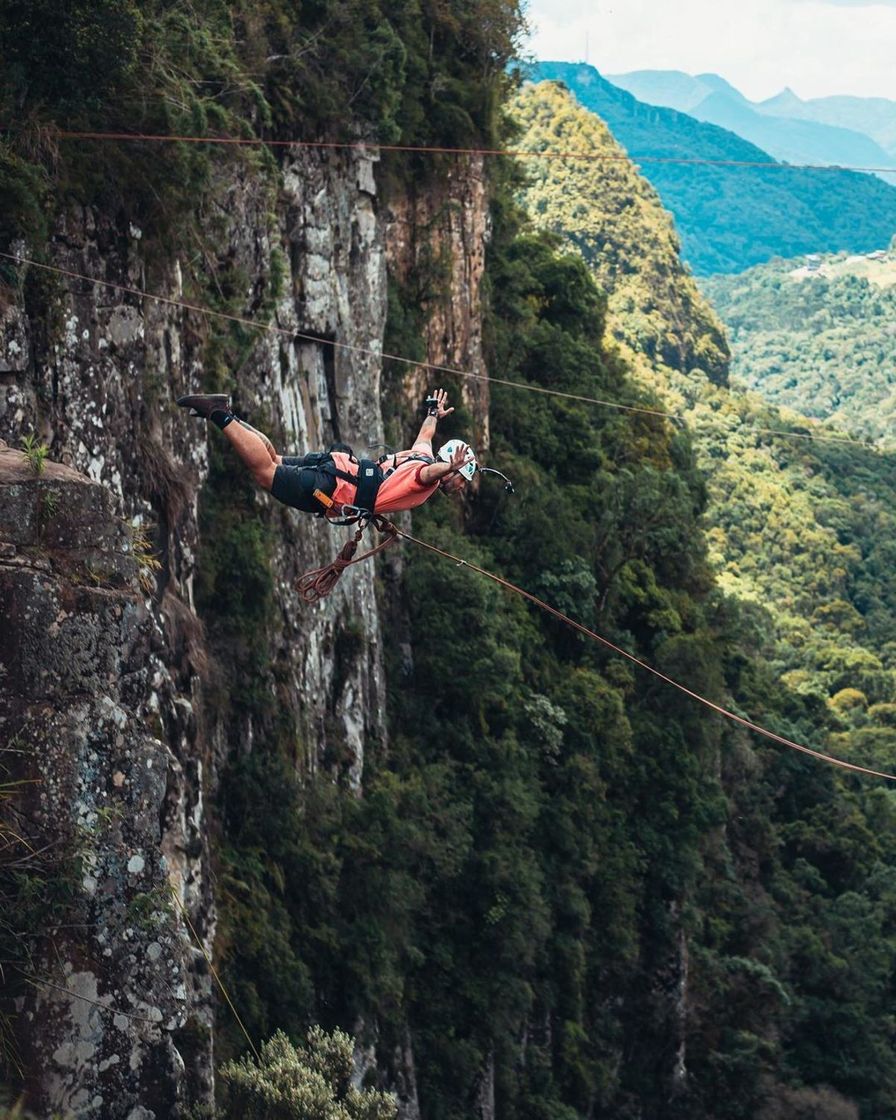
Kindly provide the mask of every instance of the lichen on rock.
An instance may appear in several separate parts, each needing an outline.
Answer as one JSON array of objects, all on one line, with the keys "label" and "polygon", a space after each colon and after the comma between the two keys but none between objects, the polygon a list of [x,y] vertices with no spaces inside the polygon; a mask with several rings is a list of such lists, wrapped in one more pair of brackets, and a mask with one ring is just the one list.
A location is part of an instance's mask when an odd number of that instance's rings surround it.
[{"label": "lichen on rock", "polygon": [[[139,1103],[159,1117],[170,1114],[178,1098],[177,1057],[173,1036],[185,1024],[185,1009],[172,993],[186,976],[185,939],[169,897],[169,868],[160,848],[161,816],[171,752],[147,724],[144,713],[152,685],[151,640],[154,622],[142,599],[128,536],[108,490],[68,467],[48,462],[40,475],[33,474],[23,453],[0,447],[0,643],[0,736],[11,748],[17,778],[23,782],[15,807],[28,832],[22,839],[29,852],[50,852],[45,878],[24,855],[19,887],[28,893],[30,919],[16,970],[23,987],[16,1035],[31,1079],[33,1107],[76,1117],[122,1117]],[[153,959],[151,944],[164,945],[166,952]],[[50,513],[46,494],[55,496]]]}]

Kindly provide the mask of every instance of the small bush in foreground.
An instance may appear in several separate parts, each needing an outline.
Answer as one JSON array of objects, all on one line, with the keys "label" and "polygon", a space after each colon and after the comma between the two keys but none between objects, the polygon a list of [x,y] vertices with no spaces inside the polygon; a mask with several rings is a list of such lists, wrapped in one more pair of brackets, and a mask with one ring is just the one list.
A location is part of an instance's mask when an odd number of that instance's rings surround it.
[{"label": "small bush in foreground", "polygon": [[398,1109],[392,1096],[372,1090],[359,1091],[351,1086],[353,1044],[350,1036],[338,1030],[329,1035],[316,1025],[310,1029],[303,1045],[295,1046],[283,1032],[278,1031],[261,1049],[260,1063],[248,1056],[222,1066],[220,1075],[227,1088],[226,1118],[242,1120],[394,1120]]}]

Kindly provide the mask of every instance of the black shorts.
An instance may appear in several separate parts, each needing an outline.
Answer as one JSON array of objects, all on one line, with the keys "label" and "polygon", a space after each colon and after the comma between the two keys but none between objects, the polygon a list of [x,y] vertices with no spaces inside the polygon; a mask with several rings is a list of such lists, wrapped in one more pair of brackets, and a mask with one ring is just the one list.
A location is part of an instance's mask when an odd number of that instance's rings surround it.
[{"label": "black shorts", "polygon": [[313,454],[305,457],[284,457],[282,464],[276,467],[270,493],[279,501],[301,511],[316,513],[325,511],[323,505],[314,498],[314,491],[319,490],[329,497],[335,491],[337,480],[333,474],[317,465],[302,465],[305,461],[321,457]]}]

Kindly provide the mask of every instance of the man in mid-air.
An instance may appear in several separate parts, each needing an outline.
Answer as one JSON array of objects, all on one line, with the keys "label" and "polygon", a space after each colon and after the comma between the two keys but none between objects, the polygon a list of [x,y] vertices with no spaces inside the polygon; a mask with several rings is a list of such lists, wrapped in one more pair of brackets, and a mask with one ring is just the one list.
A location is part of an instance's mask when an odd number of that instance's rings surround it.
[{"label": "man in mid-air", "polygon": [[471,448],[461,440],[452,439],[440,449],[437,457],[432,451],[437,422],[455,410],[447,406],[447,393],[440,388],[426,401],[428,413],[411,448],[386,456],[377,461],[356,458],[348,447],[336,444],[328,452],[314,452],[301,456],[279,456],[269,438],[233,414],[230,397],[223,394],[200,394],[181,397],[177,403],[220,428],[257,484],[283,503],[303,511],[336,518],[360,510],[387,515],[419,506],[440,489],[449,494],[461,491],[478,468]]}]

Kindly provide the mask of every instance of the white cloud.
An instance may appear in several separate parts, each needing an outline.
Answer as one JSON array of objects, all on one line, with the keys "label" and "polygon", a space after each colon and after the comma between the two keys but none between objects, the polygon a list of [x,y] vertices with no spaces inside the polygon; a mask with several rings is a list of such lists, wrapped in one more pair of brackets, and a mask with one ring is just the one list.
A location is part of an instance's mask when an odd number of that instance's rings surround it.
[{"label": "white cloud", "polygon": [[[836,6],[857,7],[892,6],[896,5],[896,0],[818,0],[818,2],[830,4]],[[802,2],[802,0],[796,0],[796,2]]]},{"label": "white cloud", "polygon": [[769,97],[788,85],[804,98],[838,93],[896,98],[896,1],[865,3],[854,0],[602,0],[531,0],[527,14],[533,33],[528,49],[539,58],[581,61],[586,56],[601,71],[614,74],[637,69],[677,69],[692,73],[712,71],[721,74],[754,100]]}]

